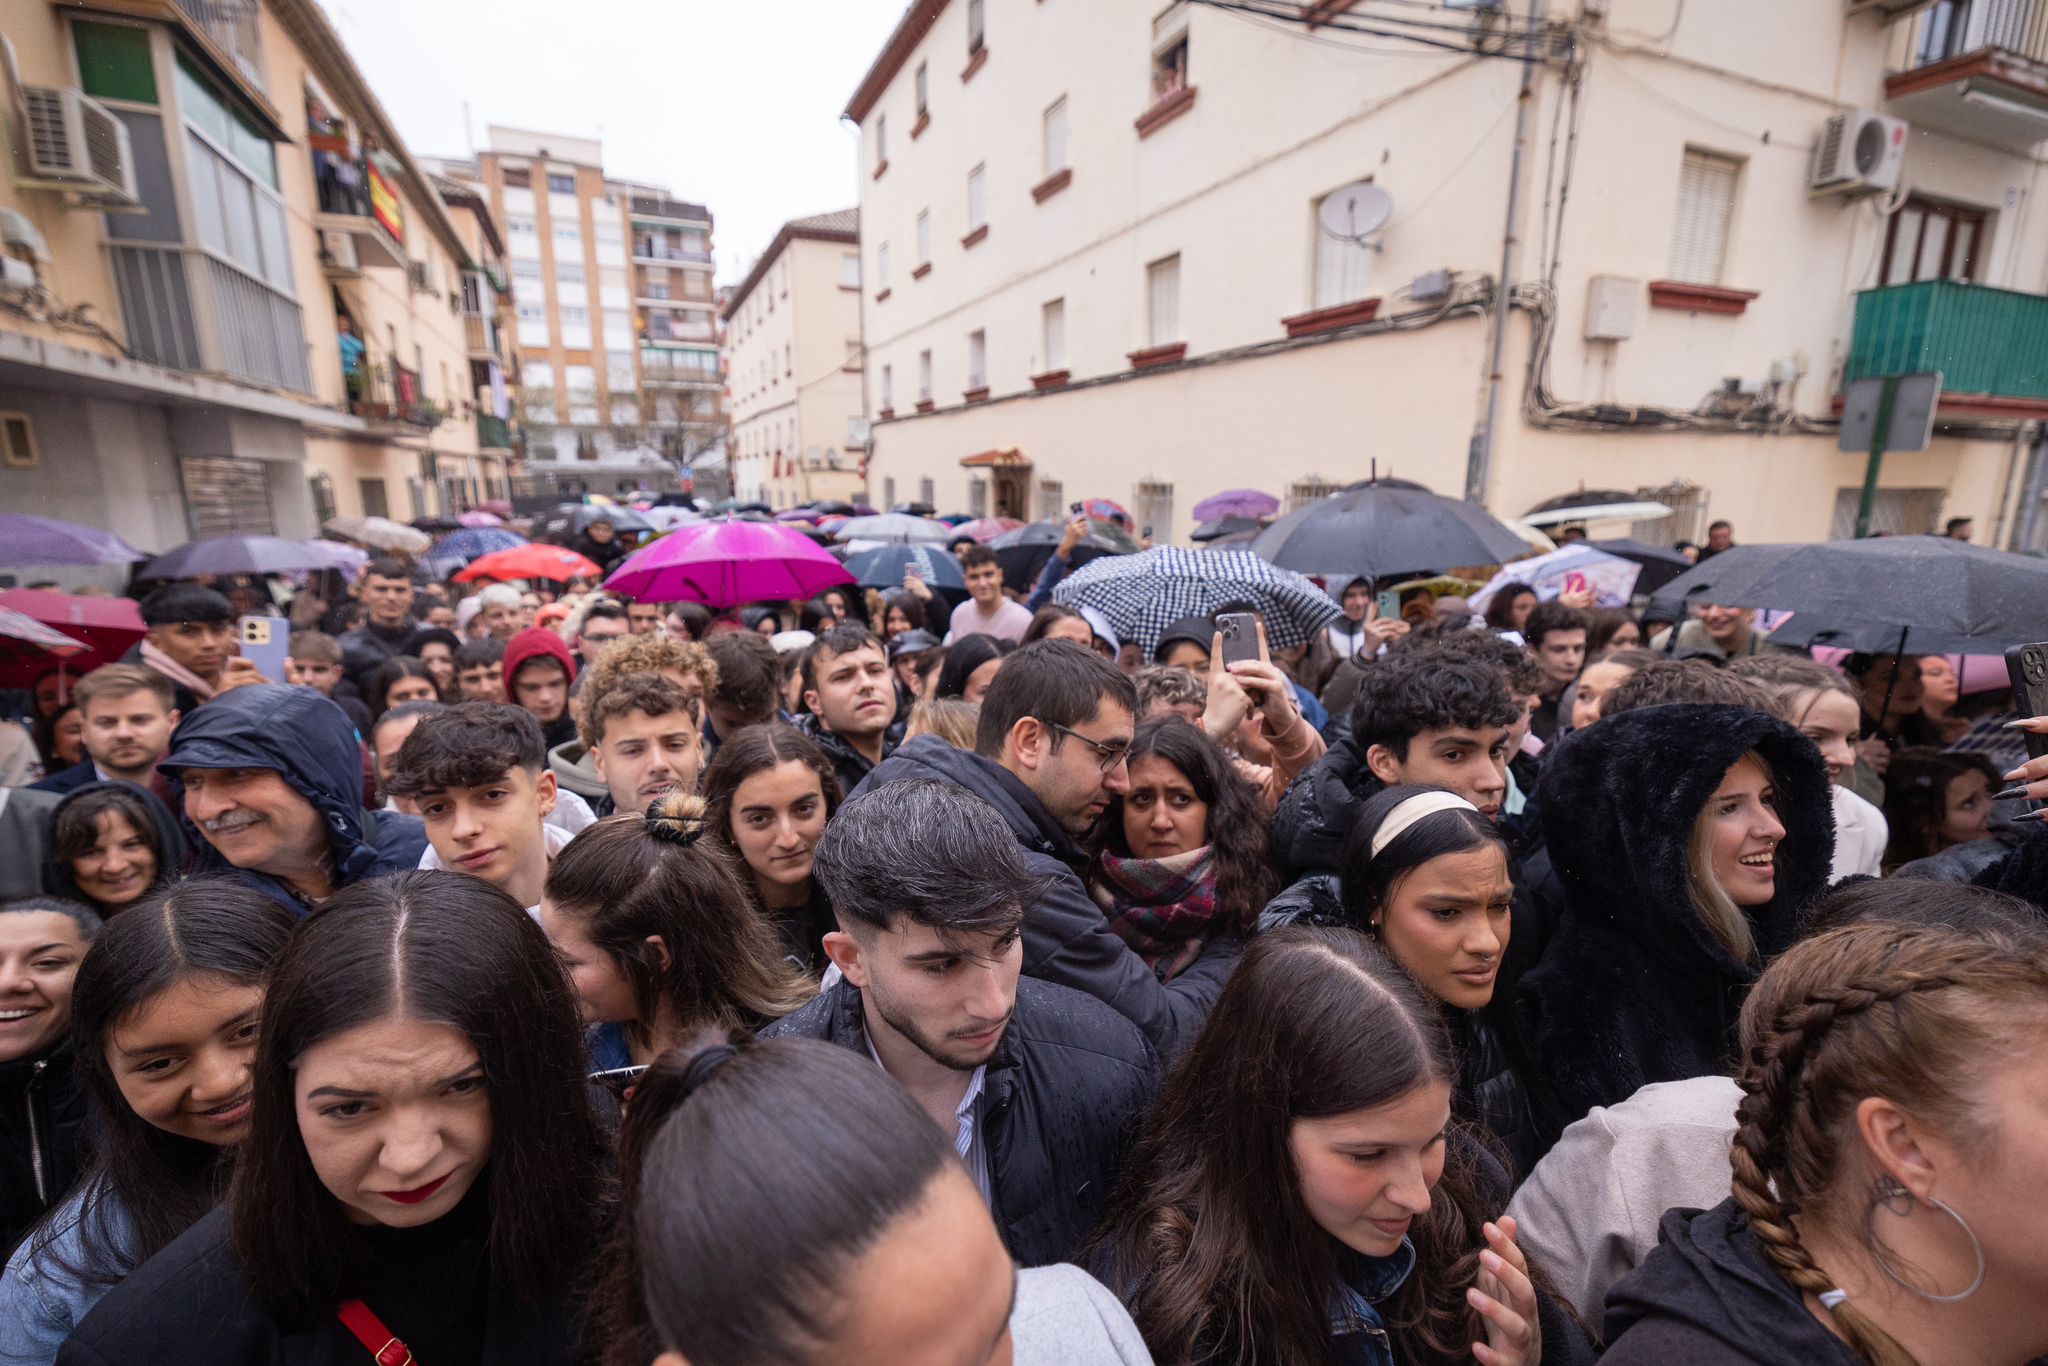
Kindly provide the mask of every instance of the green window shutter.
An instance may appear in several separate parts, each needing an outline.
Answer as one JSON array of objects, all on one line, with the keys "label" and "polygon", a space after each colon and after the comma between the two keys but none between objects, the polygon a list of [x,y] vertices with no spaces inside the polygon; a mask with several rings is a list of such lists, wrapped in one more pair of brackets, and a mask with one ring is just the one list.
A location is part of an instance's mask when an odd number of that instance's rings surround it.
[{"label": "green window shutter", "polygon": [[142,28],[87,22],[74,22],[72,28],[83,89],[89,96],[155,104],[159,101],[152,59],[150,30]]}]

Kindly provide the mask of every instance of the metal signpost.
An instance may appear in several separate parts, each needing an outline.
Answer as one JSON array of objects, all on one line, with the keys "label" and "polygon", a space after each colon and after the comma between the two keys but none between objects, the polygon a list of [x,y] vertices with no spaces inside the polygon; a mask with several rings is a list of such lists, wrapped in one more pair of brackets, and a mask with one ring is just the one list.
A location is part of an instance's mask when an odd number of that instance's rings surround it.
[{"label": "metal signpost", "polygon": [[1854,531],[1856,539],[1868,538],[1883,458],[1887,451],[1914,452],[1924,450],[1930,441],[1942,382],[1941,371],[1858,379],[1846,392],[1837,448],[1844,453],[1868,452],[1868,461]]}]

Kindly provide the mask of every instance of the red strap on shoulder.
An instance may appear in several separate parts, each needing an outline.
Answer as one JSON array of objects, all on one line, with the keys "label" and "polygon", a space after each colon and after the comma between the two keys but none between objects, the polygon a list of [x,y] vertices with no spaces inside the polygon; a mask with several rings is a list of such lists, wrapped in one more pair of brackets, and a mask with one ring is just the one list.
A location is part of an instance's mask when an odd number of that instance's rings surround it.
[{"label": "red strap on shoulder", "polygon": [[366,1304],[358,1299],[341,1303],[337,1311],[339,1319],[372,1355],[379,1366],[417,1366],[410,1349],[390,1331]]}]

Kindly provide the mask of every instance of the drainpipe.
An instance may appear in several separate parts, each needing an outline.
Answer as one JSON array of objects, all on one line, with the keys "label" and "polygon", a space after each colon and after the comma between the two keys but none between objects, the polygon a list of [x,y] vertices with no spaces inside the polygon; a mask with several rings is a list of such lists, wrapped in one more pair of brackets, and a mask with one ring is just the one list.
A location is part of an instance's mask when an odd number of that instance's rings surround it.
[{"label": "drainpipe", "polygon": [[[1535,96],[1535,81],[1539,58],[1533,52],[1523,58],[1500,268],[1496,287],[1484,414],[1470,441],[1464,497],[1484,506],[1489,485],[1502,386],[1506,335],[1510,317],[1521,220],[1521,186]],[[1529,0],[1528,28],[1532,37],[1542,17],[1543,0]]]},{"label": "drainpipe", "polygon": [[2035,433],[2028,459],[2028,470],[2023,486],[2022,505],[2017,514],[2012,548],[2021,551],[2037,548],[2043,499],[2048,496],[2048,425],[2035,424]]}]

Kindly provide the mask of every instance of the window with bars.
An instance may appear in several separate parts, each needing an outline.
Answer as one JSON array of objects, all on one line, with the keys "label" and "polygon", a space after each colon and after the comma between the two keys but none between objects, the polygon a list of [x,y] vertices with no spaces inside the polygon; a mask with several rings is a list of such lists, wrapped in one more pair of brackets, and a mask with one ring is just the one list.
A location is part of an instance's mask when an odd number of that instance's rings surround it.
[{"label": "window with bars", "polygon": [[879,407],[886,410],[894,408],[893,389],[893,366],[886,364],[880,367],[879,394]]},{"label": "window with bars", "polygon": [[920,266],[929,265],[931,261],[931,235],[930,212],[927,208],[919,212],[915,221],[915,242],[918,262]]},{"label": "window with bars", "polygon": [[918,360],[918,401],[929,402],[933,397],[933,372],[932,351],[927,350],[920,352]]},{"label": "window with bars", "polygon": [[986,368],[986,332],[978,329],[969,334],[967,341],[968,390],[979,390],[987,387]]},{"label": "window with bars", "polygon": [[885,476],[883,483],[883,502],[885,510],[892,510],[897,506],[896,491],[896,479],[892,476]]},{"label": "window with bars", "polygon": [[919,482],[919,500],[928,507],[935,506],[935,489],[934,480],[930,477],[922,477]]},{"label": "window with bars", "polygon": [[385,480],[381,478],[360,478],[358,482],[359,496],[363,515],[385,517],[389,515],[389,505]]},{"label": "window with bars", "polygon": [[[1941,488],[1886,488],[1876,491],[1870,529],[1875,533],[1902,535],[1934,534],[1946,491]],[[1838,489],[1834,506],[1830,534],[1831,539],[1846,539],[1854,535],[1862,491],[1860,485]]]},{"label": "window with bars", "polygon": [[1183,0],[1170,6],[1153,21],[1150,73],[1152,98],[1156,103],[1186,88],[1189,82],[1189,6]]},{"label": "window with bars", "polygon": [[1710,507],[1708,490],[1684,480],[1675,480],[1660,486],[1640,487],[1634,491],[1639,499],[1659,503],[1672,509],[1668,516],[1634,522],[1629,533],[1631,538],[1653,545],[1672,545],[1681,540],[1704,542]]},{"label": "window with bars", "polygon": [[1669,278],[1682,283],[1718,286],[1723,278],[1741,160],[1690,146],[1684,153],[1676,201]]},{"label": "window with bars", "polygon": [[1173,484],[1156,481],[1141,481],[1135,487],[1132,509],[1140,534],[1150,533],[1158,544],[1165,544],[1171,540],[1173,516]]},{"label": "window with bars", "polygon": [[1176,254],[1150,264],[1147,268],[1148,346],[1158,347],[1182,340],[1179,312],[1180,256]]},{"label": "window with bars", "polygon": [[877,258],[877,283],[879,292],[891,289],[891,253],[890,246],[886,241],[878,245]]},{"label": "window with bars", "polygon": [[1051,519],[1066,520],[1064,489],[1062,481],[1042,478],[1037,483],[1040,520]]},{"label": "window with bars", "polygon": [[988,515],[989,480],[984,476],[977,474],[970,476],[968,486],[968,502],[970,515],[975,518],[982,518]]},{"label": "window with bars", "polygon": [[1339,491],[1340,484],[1315,476],[1297,481],[1288,486],[1286,494],[1286,511],[1291,512],[1314,503]]},{"label": "window with bars", "polygon": [[1894,285],[1926,280],[1975,280],[1986,244],[1988,219],[1987,211],[1941,202],[1914,193],[1890,219],[1879,285]]}]

